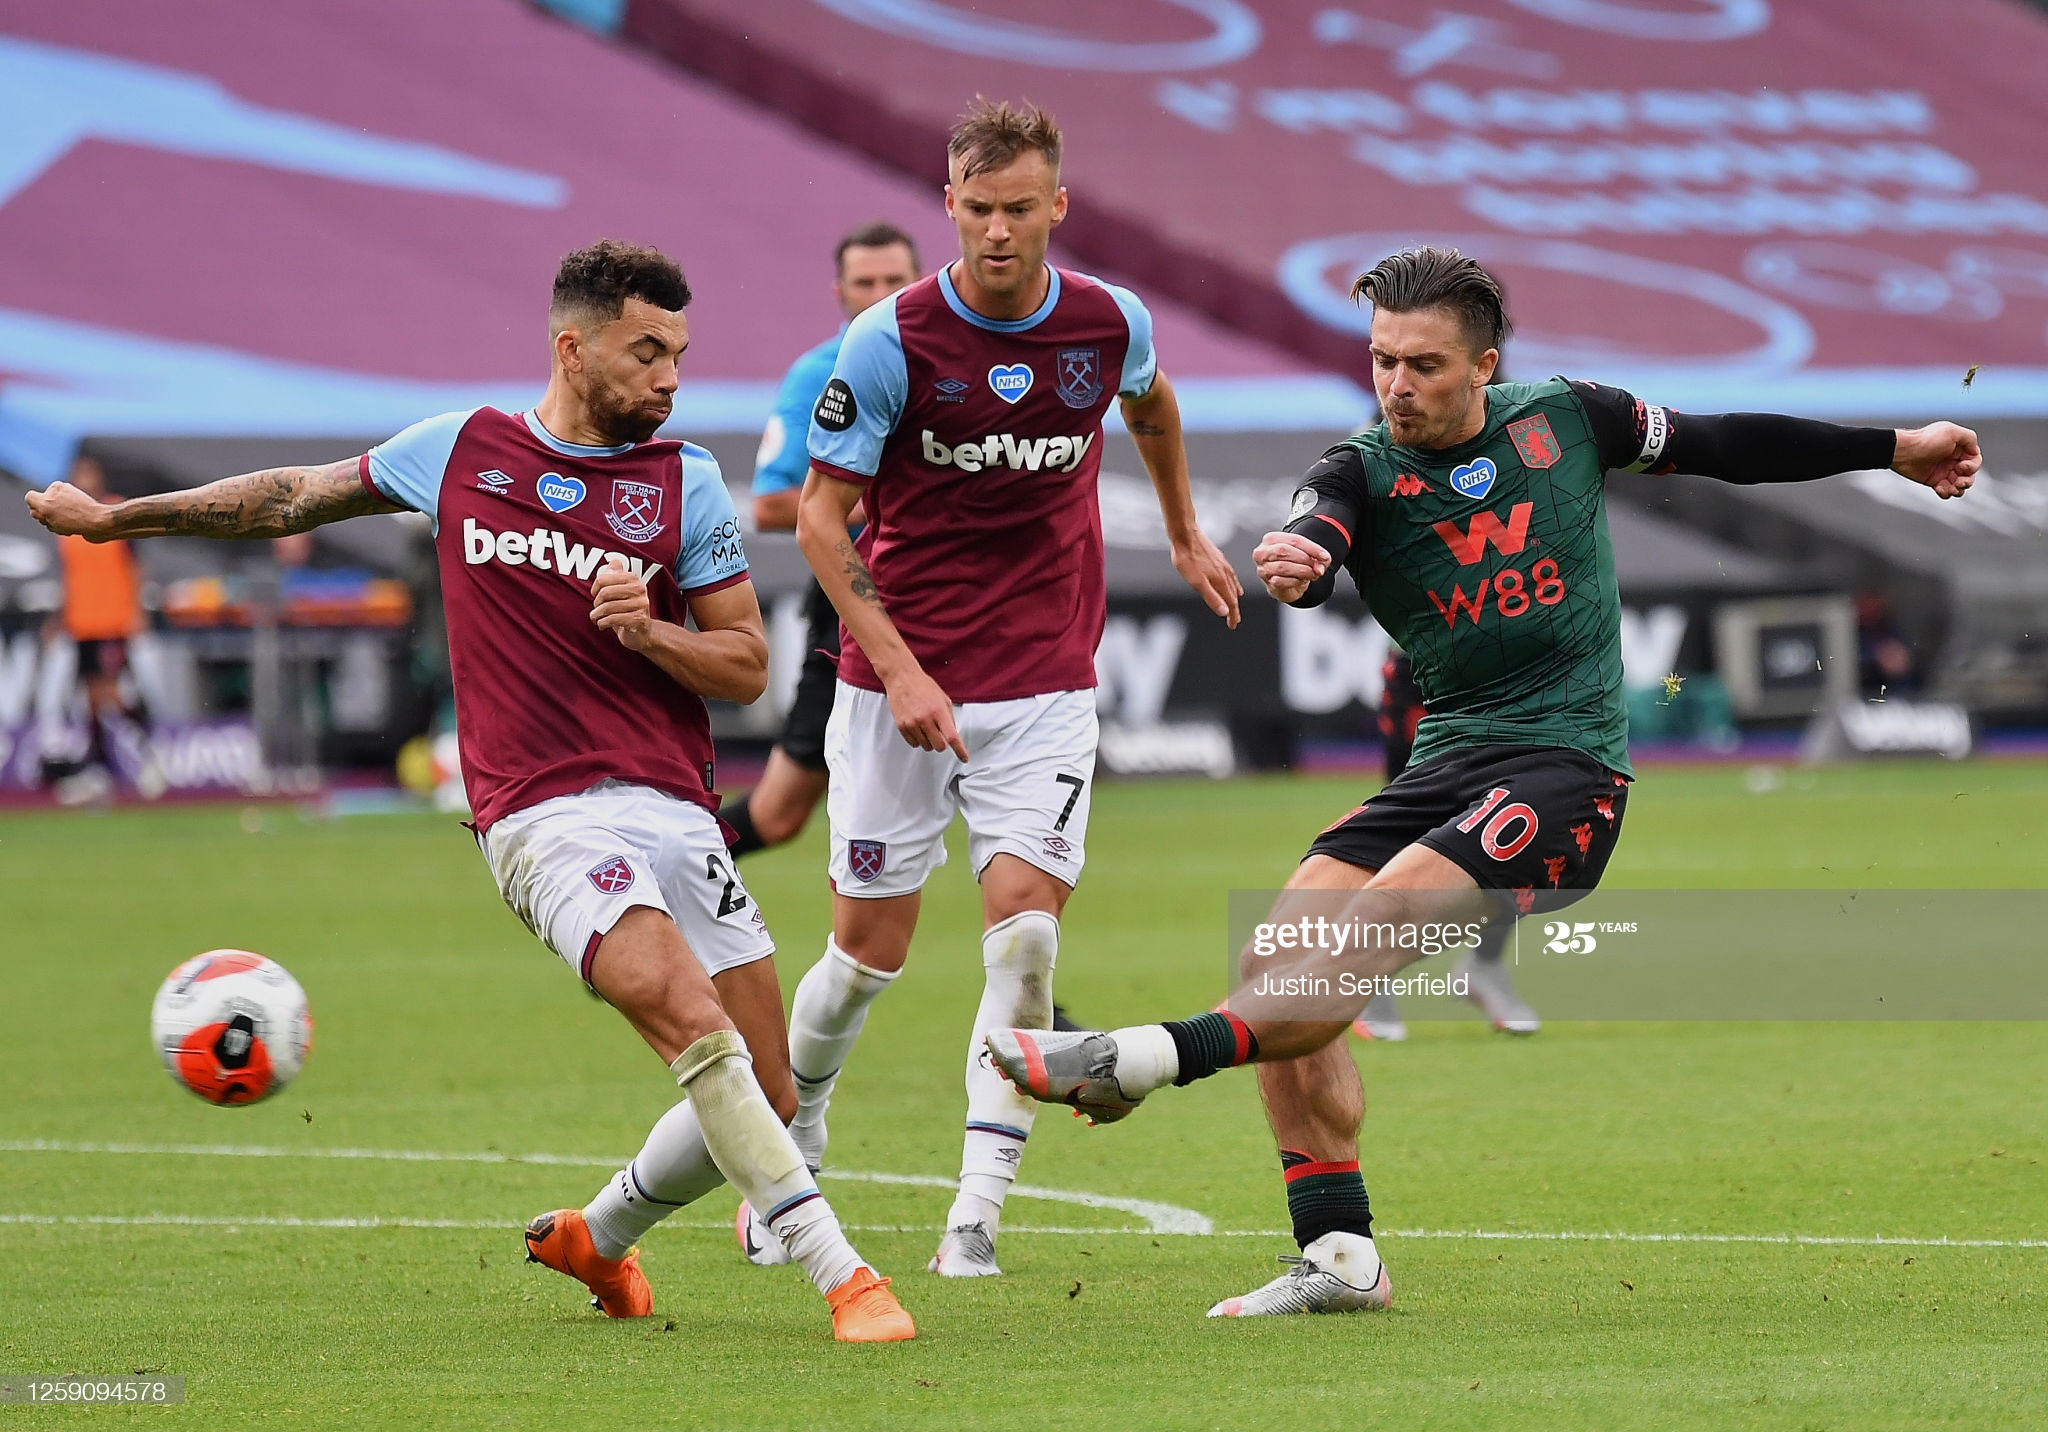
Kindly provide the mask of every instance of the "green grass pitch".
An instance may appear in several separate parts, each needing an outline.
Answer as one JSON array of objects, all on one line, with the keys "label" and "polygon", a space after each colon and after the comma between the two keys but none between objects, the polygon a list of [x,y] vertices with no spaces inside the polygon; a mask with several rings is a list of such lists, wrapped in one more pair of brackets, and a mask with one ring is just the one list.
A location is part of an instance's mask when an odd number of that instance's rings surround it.
[{"label": "green grass pitch", "polygon": [[[0,819],[0,1088],[0,1373],[184,1373],[188,1406],[90,1414],[227,1426],[270,1421],[349,1427],[1600,1427],[1975,1428],[2048,1422],[2047,1038],[2030,1024],[1554,1025],[1523,1041],[1465,1023],[1420,1026],[1405,1046],[1357,1046],[1370,1104],[1364,1162],[1397,1299],[1389,1315],[1212,1323],[1205,1308],[1274,1275],[1286,1219],[1275,1156],[1245,1073],[1162,1095],[1126,1124],[1091,1131],[1056,1109],[1041,1118],[1024,1174],[1033,1187],[1171,1204],[1212,1219],[1216,1237],[1162,1233],[1117,1207],[1018,1196],[1009,1207],[1000,1280],[947,1284],[922,1272],[950,1194],[934,1184],[828,1179],[823,1187],[920,1321],[915,1344],[846,1349],[800,1273],[743,1264],[722,1190],[646,1239],[656,1317],[604,1321],[565,1279],[522,1262],[517,1226],[541,1209],[582,1203],[676,1093],[654,1058],[502,909],[468,837],[450,818],[384,817],[318,822],[272,807]],[[1796,772],[1763,791],[1740,769],[1650,770],[1637,787],[1610,883],[1643,886],[2033,887],[2048,882],[2048,766],[1984,762]],[[1059,978],[1063,1001],[1094,1023],[1185,1014],[1221,996],[1225,891],[1279,883],[1312,832],[1359,798],[1350,779],[1105,785],[1096,802],[1088,876],[1070,908]],[[979,991],[977,909],[959,851],[931,889],[909,976],[878,1005],[834,1105],[831,1167],[939,1180],[956,1170],[964,1032]],[[148,1001],[176,960],[224,944],[270,952],[301,977],[318,1016],[318,1046],[298,1084],[260,1107],[216,1111],[173,1087],[147,1045]],[[747,876],[781,942],[785,992],[821,949],[827,915],[819,828],[795,847],[751,861]],[[1429,1232],[1803,1235],[1837,1243],[1488,1239]],[[294,1157],[78,1150],[80,1144],[273,1148]],[[514,1156],[509,1161],[318,1158],[336,1148]],[[85,1415],[4,1407],[7,1426]],[[1879,1245],[1876,1235],[1981,1246]]]}]

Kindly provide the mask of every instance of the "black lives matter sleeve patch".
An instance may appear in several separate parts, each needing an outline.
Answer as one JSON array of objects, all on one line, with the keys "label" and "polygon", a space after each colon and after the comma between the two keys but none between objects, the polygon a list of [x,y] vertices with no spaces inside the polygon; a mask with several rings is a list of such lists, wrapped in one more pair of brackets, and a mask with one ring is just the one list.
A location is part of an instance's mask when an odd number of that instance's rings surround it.
[{"label": "black lives matter sleeve patch", "polygon": [[814,422],[829,432],[844,432],[853,426],[858,416],[858,407],[854,393],[845,381],[835,376],[828,383],[821,394],[814,410]]}]

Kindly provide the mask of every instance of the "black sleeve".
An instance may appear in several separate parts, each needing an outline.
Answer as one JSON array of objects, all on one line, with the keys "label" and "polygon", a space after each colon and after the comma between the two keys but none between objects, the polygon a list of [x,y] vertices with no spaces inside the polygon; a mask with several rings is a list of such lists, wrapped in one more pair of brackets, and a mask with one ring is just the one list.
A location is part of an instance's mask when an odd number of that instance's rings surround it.
[{"label": "black sleeve", "polygon": [[1895,435],[1892,429],[1843,426],[1809,419],[1762,413],[1694,415],[1648,404],[1621,389],[1575,381],[1572,386],[1584,405],[1604,469],[1660,474],[1687,473],[1740,484],[1808,481],[1841,472],[1889,468],[1894,457]]},{"label": "black sleeve", "polygon": [[1367,491],[1363,461],[1357,450],[1346,444],[1329,449],[1307,472],[1298,486],[1283,530],[1306,537],[1331,553],[1331,564],[1322,577],[1315,580],[1291,606],[1314,607],[1325,603],[1334,591],[1338,570],[1344,566],[1360,532],[1367,513]]}]

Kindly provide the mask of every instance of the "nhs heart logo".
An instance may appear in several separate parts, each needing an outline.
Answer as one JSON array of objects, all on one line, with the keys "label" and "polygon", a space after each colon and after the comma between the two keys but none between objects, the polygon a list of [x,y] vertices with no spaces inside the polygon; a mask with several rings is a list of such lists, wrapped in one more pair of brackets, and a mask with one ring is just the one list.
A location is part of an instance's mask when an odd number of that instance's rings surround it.
[{"label": "nhs heart logo", "polygon": [[582,480],[550,472],[542,474],[537,486],[538,495],[543,504],[553,512],[559,514],[578,505],[587,495],[586,486]]},{"label": "nhs heart logo", "polygon": [[1032,371],[1028,365],[1020,363],[993,367],[989,370],[988,379],[991,389],[1007,403],[1014,404],[1027,394],[1034,381]]},{"label": "nhs heart logo", "polygon": [[1454,490],[1464,496],[1476,499],[1484,497],[1494,484],[1497,474],[1496,466],[1490,458],[1480,457],[1469,463],[1455,468],[1448,478]]}]

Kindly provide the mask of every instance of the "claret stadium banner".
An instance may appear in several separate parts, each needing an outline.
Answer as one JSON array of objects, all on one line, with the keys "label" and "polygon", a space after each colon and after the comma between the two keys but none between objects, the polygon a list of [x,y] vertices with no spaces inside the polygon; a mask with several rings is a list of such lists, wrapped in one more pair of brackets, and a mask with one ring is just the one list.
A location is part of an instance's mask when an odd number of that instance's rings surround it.
[{"label": "claret stadium banner", "polygon": [[1380,0],[1048,0],[1012,7],[953,0],[561,0],[570,9],[914,173],[940,178],[942,132],[972,93],[1030,98],[1055,110],[1069,139],[1064,175],[1075,200],[1066,238],[1081,254],[1336,370],[1363,375],[1365,318],[1346,296],[1353,276],[1390,250],[1422,240],[1452,243],[1504,273],[1521,329],[1507,362],[1522,377],[1562,371],[1636,387],[1698,411],[1765,407],[1832,416],[2048,416],[2048,175],[2037,140],[2048,128],[2048,15],[2006,0],[1463,0],[1454,10]]},{"label": "claret stadium banner", "polygon": [[[146,445],[158,471],[181,466],[177,444],[232,439],[379,439],[420,418],[486,403],[517,408],[535,399],[548,370],[544,315],[549,282],[562,254],[607,235],[660,246],[682,260],[693,286],[692,343],[672,426],[674,434],[760,433],[788,364],[844,321],[831,294],[833,245],[852,226],[888,218],[936,255],[955,243],[937,190],[782,121],[744,98],[514,0],[99,0],[76,5],[0,0],[0,467],[39,483],[60,476],[81,440]],[[1157,333],[1199,423],[1273,428],[1347,427],[1372,411],[1358,385],[1156,296]],[[574,94],[567,110],[543,97]]]}]

